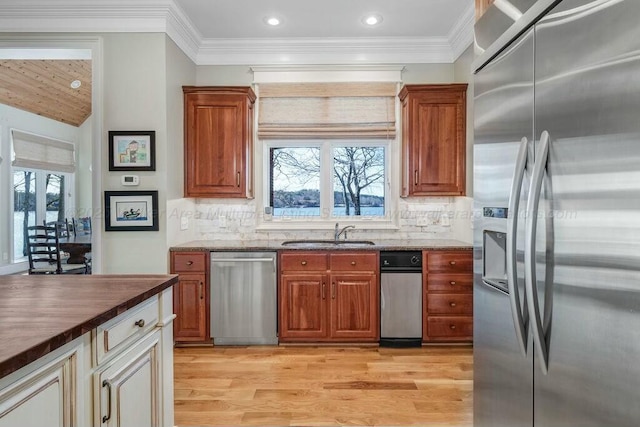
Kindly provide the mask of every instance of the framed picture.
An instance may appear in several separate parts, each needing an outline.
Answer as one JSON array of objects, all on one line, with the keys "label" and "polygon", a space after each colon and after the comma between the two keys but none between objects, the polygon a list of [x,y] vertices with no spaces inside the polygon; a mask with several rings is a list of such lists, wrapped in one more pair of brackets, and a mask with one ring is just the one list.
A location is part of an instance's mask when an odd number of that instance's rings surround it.
[{"label": "framed picture", "polygon": [[109,171],[155,171],[155,131],[109,131]]},{"label": "framed picture", "polygon": [[158,191],[105,191],[104,197],[105,209],[105,231],[159,231],[158,214]]}]

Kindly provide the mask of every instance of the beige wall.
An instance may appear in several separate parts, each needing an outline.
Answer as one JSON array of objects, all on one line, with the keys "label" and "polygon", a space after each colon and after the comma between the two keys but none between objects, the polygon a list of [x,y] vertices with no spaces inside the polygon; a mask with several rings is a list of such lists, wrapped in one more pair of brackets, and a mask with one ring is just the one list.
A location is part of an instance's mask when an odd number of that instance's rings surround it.
[{"label": "beige wall", "polygon": [[[184,158],[183,131],[184,127],[183,112],[183,95],[182,86],[196,84],[196,66],[175,44],[167,35],[166,40],[166,65],[167,127],[167,155],[168,159],[166,222],[168,247],[195,239],[195,225],[193,217],[195,210],[195,199],[183,199],[184,189]],[[180,230],[180,224],[181,217],[186,218],[188,230]]]},{"label": "beige wall", "polygon": [[79,133],[77,149],[76,190],[76,217],[82,217],[91,216],[92,210],[92,131],[92,118],[90,115],[79,128]]},{"label": "beige wall", "polygon": [[[104,85],[103,113],[104,127],[102,159],[104,166],[102,180],[103,190],[119,190],[130,189],[121,186],[120,181],[123,172],[109,172],[105,162],[108,158],[107,137],[109,130],[156,130],[156,172],[135,172],[140,178],[140,185],[134,190],[158,190],[160,214],[165,215],[168,176],[167,159],[167,130],[166,69],[165,34],[132,34],[118,33],[104,35],[103,53]],[[105,232],[103,236],[103,273],[165,273],[167,269],[167,253],[166,228],[161,224],[159,232]],[[100,215],[101,226],[104,227],[104,216]]]}]

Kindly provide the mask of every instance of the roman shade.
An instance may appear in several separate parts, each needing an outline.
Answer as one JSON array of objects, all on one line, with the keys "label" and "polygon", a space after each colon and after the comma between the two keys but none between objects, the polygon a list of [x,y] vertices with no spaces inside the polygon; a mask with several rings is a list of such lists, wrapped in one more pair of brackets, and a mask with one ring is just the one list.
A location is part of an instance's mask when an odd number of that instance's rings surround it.
[{"label": "roman shade", "polygon": [[75,149],[74,144],[67,142],[28,133],[12,129],[13,155],[12,166],[24,168],[71,173],[75,172]]},{"label": "roman shade", "polygon": [[352,139],[356,138],[377,139],[395,139],[395,100],[397,88],[396,83],[279,83],[259,84],[259,101],[258,139]]}]

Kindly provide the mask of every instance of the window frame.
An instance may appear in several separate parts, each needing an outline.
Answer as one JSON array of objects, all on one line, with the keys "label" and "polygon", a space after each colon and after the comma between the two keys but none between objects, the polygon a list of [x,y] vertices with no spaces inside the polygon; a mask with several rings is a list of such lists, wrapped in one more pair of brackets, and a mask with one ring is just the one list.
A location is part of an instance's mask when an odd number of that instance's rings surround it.
[{"label": "window frame", "polygon": [[[398,229],[398,219],[396,215],[399,194],[397,189],[391,183],[397,181],[393,178],[399,173],[394,166],[399,156],[396,140],[364,139],[304,139],[282,140],[272,139],[258,142],[262,149],[262,182],[261,200],[257,200],[260,212],[265,212],[264,208],[269,207],[270,203],[271,160],[270,153],[272,148],[291,147],[319,147],[321,159],[320,166],[320,216],[302,218],[269,216],[262,214],[258,215],[257,230],[287,230],[332,229],[338,221],[355,225],[360,224],[362,228],[373,229]],[[351,146],[364,146],[381,147],[385,149],[384,157],[385,179],[384,210],[385,214],[381,216],[335,216],[332,195],[334,187],[334,180],[332,162],[323,159],[332,159],[332,148],[337,147],[348,147]]]}]

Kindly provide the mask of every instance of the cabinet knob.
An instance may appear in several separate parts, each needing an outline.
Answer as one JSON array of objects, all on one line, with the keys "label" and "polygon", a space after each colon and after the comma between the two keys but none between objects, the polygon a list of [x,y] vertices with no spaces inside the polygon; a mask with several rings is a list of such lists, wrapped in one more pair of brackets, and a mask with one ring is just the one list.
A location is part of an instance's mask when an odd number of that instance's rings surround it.
[{"label": "cabinet knob", "polygon": [[451,326],[450,324],[450,329],[455,330],[456,328],[456,326],[452,324]]},{"label": "cabinet knob", "polygon": [[451,302],[450,305],[452,307],[456,307],[456,303],[455,302]]},{"label": "cabinet knob", "polygon": [[351,263],[352,266],[355,266],[356,264],[355,260],[354,262],[353,260]]},{"label": "cabinet knob", "polygon": [[137,321],[136,320],[135,325],[141,328],[143,328],[145,325],[145,320],[143,319],[141,319]]},{"label": "cabinet knob", "polygon": [[455,265],[456,263],[456,261],[450,261],[450,265]]},{"label": "cabinet knob", "polygon": [[188,261],[187,260],[186,265],[189,266],[193,265],[193,261]]},{"label": "cabinet knob", "polygon": [[454,281],[450,281],[450,285],[453,285],[451,286],[456,285],[456,282]]},{"label": "cabinet knob", "polygon": [[304,265],[302,266],[307,265],[307,261],[301,261],[301,265]]}]

